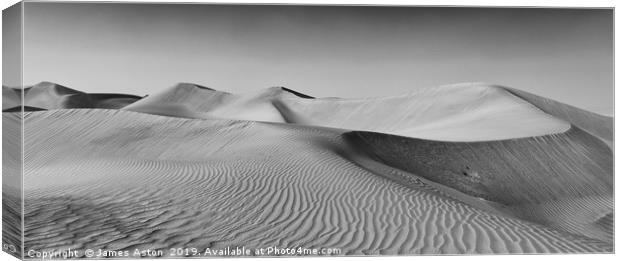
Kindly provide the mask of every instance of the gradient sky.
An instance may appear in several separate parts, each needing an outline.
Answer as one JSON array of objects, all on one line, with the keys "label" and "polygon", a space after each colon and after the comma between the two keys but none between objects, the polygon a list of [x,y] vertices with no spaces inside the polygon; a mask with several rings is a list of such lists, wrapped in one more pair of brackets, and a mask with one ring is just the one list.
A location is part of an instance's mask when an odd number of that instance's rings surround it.
[{"label": "gradient sky", "polygon": [[488,82],[514,87],[593,111],[612,114],[613,100],[613,10],[568,9],[413,8],[377,7],[273,6],[179,4],[79,3],[31,3],[25,5],[24,85],[50,81],[88,92],[114,92],[144,95],[155,92],[181,82],[191,82],[234,93],[251,91],[272,86],[284,86],[313,96],[364,97],[397,95],[425,87],[462,82]]}]

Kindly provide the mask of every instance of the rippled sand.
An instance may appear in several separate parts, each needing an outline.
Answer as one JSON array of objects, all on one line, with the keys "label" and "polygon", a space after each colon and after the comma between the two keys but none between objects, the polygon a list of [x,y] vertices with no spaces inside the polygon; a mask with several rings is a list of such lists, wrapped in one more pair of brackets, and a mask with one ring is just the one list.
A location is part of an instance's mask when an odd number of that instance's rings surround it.
[{"label": "rippled sand", "polygon": [[[340,130],[244,121],[184,119],[113,110],[61,110],[29,113],[26,118],[25,221],[25,249],[71,249],[98,248],[117,250],[141,248],[162,249],[177,247],[214,248],[232,246],[258,247],[275,246],[283,247],[340,248],[344,254],[429,254],[506,253],[612,252],[611,227],[605,219],[613,219],[610,188],[591,180],[600,192],[595,195],[567,193],[563,198],[541,198],[531,213],[526,213],[510,201],[529,197],[534,192],[545,195],[545,191],[530,191],[526,185],[520,185],[505,195],[493,194],[507,184],[532,177],[520,171],[493,176],[481,171],[476,178],[481,185],[498,187],[487,194],[477,195],[455,185],[463,175],[447,171],[433,172],[434,164],[424,165],[430,169],[409,169],[406,161],[399,163],[370,156],[366,150],[377,144],[356,141],[357,134]],[[487,151],[476,156],[477,149],[472,149],[470,157],[461,159],[473,168],[489,165]],[[589,211],[584,217],[575,216],[565,219],[561,213],[562,205]],[[430,160],[440,147],[426,143],[419,155]],[[389,148],[371,148],[394,155],[390,150],[400,148],[399,141],[378,143]],[[486,146],[511,149],[508,145],[491,142]],[[564,137],[548,136],[541,139],[560,140]],[[599,232],[590,232],[581,226],[597,228]],[[537,143],[537,138],[530,138],[523,143]],[[441,157],[457,156],[441,152]],[[610,159],[602,159],[602,164],[610,164]],[[407,159],[416,161],[416,154]]]}]

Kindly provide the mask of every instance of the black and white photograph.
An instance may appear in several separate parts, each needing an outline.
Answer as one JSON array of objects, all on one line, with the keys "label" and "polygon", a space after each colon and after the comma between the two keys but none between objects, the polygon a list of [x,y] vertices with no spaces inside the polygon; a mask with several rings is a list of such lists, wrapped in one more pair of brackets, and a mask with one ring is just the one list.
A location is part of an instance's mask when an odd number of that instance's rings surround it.
[{"label": "black and white photograph", "polygon": [[21,259],[295,257],[457,255],[614,254],[614,11],[613,7],[435,6],[409,5],[194,3],[17,1],[2,11],[2,251]]}]

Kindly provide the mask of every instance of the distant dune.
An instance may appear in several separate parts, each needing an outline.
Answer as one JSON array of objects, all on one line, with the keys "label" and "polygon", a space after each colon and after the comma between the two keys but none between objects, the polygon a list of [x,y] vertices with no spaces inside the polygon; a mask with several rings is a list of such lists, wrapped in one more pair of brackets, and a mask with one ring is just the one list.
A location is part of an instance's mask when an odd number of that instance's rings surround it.
[{"label": "distant dune", "polygon": [[[134,95],[122,94],[90,94],[75,90],[58,84],[47,82],[42,82],[30,87],[24,88],[23,93],[25,101],[24,105],[26,111],[39,110],[69,109],[72,108],[94,108],[119,109],[128,105],[142,98]],[[21,104],[22,90],[3,86],[3,111],[15,111]]]},{"label": "distant dune", "polygon": [[187,84],[180,84],[157,95],[150,96],[124,108],[126,110],[158,114],[162,111],[175,111],[173,116],[204,119],[215,118],[293,123],[298,124],[380,132],[412,137],[450,141],[463,141],[496,140],[535,136],[564,132],[570,128],[570,122],[546,113],[533,104],[514,95],[505,89],[497,86],[478,84],[458,84],[426,89],[414,93],[386,98],[348,99],[323,98],[313,99],[309,96],[283,88],[270,88],[261,92],[238,95],[220,92]]},{"label": "distant dune", "polygon": [[[348,255],[613,252],[613,138],[610,126],[613,119],[517,90],[493,85],[477,84],[448,85],[393,97],[359,99],[315,98],[280,86],[244,94],[232,94],[189,83],[183,83],[136,101],[117,95],[84,95],[60,88],[40,92],[35,97],[54,97],[55,102],[34,99],[29,105],[56,109],[25,112],[24,190],[25,246],[35,249],[98,248],[120,250],[139,248],[166,249],[173,247],[224,248],[228,246],[338,248]],[[18,131],[20,113],[4,112],[3,127]],[[73,106],[86,97],[109,109],[57,108]],[[19,214],[13,204],[8,209]]]},{"label": "distant dune", "polygon": [[217,91],[209,88],[193,84],[181,83],[160,93],[145,98],[124,108],[126,110],[155,114],[187,118],[193,118],[210,119],[219,118],[245,120],[276,122],[287,122],[286,117],[272,103],[288,98],[296,98],[305,99],[311,97],[282,87],[272,87],[258,92],[241,95],[234,95],[229,93]]}]

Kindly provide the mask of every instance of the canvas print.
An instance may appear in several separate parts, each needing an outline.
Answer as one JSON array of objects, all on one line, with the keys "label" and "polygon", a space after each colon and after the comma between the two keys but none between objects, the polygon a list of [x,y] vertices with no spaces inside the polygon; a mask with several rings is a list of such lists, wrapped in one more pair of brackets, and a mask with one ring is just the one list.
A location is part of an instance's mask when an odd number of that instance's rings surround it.
[{"label": "canvas print", "polygon": [[25,1],[3,10],[3,75],[2,102],[3,140],[2,233],[3,250],[19,258],[168,258],[425,255],[614,253],[613,156],[613,9],[598,8],[513,8],[481,7],[186,4],[91,2],[80,3]]}]

